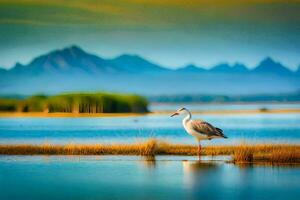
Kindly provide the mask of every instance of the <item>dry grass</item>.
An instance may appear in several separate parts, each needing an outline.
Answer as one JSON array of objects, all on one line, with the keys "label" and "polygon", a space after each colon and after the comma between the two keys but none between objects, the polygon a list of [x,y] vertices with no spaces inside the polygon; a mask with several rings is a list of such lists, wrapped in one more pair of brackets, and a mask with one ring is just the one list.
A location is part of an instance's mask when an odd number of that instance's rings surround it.
[{"label": "dry grass", "polygon": [[[5,155],[139,155],[144,156],[167,155],[185,155],[192,156],[197,155],[197,147],[193,145],[173,144],[162,141],[159,141],[155,139],[149,139],[148,141],[131,144],[106,144],[84,145],[75,144],[61,145],[52,145],[48,144],[38,145],[0,145],[0,154]],[[231,155],[234,163],[268,162],[273,163],[300,163],[300,145],[274,144],[257,144],[253,145],[241,144],[242,145],[230,146],[213,146],[203,147],[201,153],[203,155],[209,155],[213,156],[220,155]]]},{"label": "dry grass", "polygon": [[132,144],[104,144],[82,145],[77,144],[57,145],[44,144],[40,145],[0,145],[0,154],[5,155],[135,155],[148,156],[152,156],[156,155],[156,147],[157,143],[155,139],[150,139],[149,141]]},{"label": "dry grass", "polygon": [[237,146],[234,152],[233,157],[233,162],[237,163],[258,162],[280,163],[300,163],[300,145],[274,144],[276,145],[269,144],[261,145],[247,145],[243,145]]}]

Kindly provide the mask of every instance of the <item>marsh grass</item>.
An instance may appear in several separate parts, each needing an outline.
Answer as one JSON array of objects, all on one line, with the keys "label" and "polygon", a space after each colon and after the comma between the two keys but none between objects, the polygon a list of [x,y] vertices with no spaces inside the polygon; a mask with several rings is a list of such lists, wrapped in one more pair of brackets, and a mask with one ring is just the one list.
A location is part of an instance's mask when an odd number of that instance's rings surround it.
[{"label": "marsh grass", "polygon": [[[28,145],[24,144],[16,145],[0,145],[0,154],[5,155],[136,155],[152,157],[156,155],[179,155],[192,156],[197,155],[197,146],[182,144],[172,144],[164,141],[160,141],[152,138],[152,139],[131,144],[96,144],[82,145],[78,144],[56,145],[47,144],[35,145]],[[300,145],[276,144],[242,144],[234,146],[211,146],[203,147],[201,153],[203,155],[215,156],[220,155],[228,155],[232,156],[232,162],[237,163],[267,162],[272,163],[300,163]]]},{"label": "marsh grass", "polygon": [[282,163],[300,163],[300,145],[277,144],[264,144],[250,145],[242,144],[244,145],[237,146],[234,151],[234,154],[232,155],[234,164],[235,163],[246,163],[257,162]]}]

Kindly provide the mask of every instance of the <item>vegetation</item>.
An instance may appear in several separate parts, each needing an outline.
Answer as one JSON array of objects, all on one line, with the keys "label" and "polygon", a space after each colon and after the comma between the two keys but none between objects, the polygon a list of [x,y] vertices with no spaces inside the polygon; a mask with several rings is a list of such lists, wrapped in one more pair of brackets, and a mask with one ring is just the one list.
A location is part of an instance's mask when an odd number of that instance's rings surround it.
[{"label": "vegetation", "polygon": [[[52,145],[48,144],[38,145],[0,145],[0,154],[5,155],[139,155],[144,156],[167,155],[187,155],[192,156],[197,155],[197,147],[193,145],[172,144],[150,138],[148,141],[131,144],[109,144],[81,145],[77,144],[61,145]],[[276,164],[285,163],[300,163],[300,145],[274,144],[260,144],[250,145],[242,144],[244,145],[232,146],[213,146],[203,147],[201,153],[203,155],[209,155],[213,156],[220,155],[228,155],[232,156],[234,164],[235,163],[267,162]]]},{"label": "vegetation", "polygon": [[234,152],[233,157],[233,162],[236,163],[244,163],[259,162],[280,163],[300,163],[300,145],[246,145],[239,145]]},{"label": "vegetation", "polygon": [[23,99],[0,99],[0,111],[5,112],[44,112],[51,113],[55,112],[78,113],[119,113],[134,112],[138,113],[143,112],[147,112],[147,100],[142,97],[135,95],[114,94],[108,93],[74,93],[72,94],[62,94],[54,96],[37,95],[33,96]]}]

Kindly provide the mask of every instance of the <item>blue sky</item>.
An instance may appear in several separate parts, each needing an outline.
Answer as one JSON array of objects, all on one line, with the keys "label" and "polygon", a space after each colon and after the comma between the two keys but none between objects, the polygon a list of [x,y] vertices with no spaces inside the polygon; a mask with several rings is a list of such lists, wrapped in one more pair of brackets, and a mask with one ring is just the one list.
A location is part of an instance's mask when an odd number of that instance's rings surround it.
[{"label": "blue sky", "polygon": [[113,1],[105,0],[98,1],[94,0],[81,1],[77,0],[62,1],[56,0],[46,0],[42,1],[34,0],[0,0],[0,67],[8,68],[13,66],[16,62],[27,63],[36,56],[58,48],[61,48],[75,44],[88,51],[107,58],[113,57],[124,53],[137,54],[168,67],[179,67],[191,63],[201,66],[208,67],[225,61],[230,63],[241,62],[252,68],[266,56],[270,56],[295,70],[300,63],[300,1],[266,0],[251,0],[247,1],[227,0],[154,0],[150,1],[144,0],[117,0]]}]

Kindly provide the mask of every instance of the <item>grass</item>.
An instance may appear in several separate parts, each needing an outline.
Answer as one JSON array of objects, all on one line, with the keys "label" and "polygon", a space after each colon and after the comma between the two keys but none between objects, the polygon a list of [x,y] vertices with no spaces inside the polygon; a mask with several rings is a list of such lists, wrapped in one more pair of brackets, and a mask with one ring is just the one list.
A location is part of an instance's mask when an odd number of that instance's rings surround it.
[{"label": "grass", "polygon": [[[81,145],[77,144],[59,145],[41,144],[43,145],[0,145],[0,154],[5,155],[139,155],[144,156],[167,155],[178,155],[193,156],[197,155],[197,147],[193,145],[177,144],[173,144],[162,141],[159,141],[155,139],[150,139],[144,142],[139,142],[131,144],[99,144]],[[300,163],[300,145],[276,144],[255,144],[253,145],[242,144],[234,146],[211,146],[203,147],[201,153],[203,155],[217,156],[218,155],[227,155],[232,156],[232,162],[237,163],[270,162],[268,163]]]},{"label": "grass", "polygon": [[237,146],[235,150],[233,155],[232,155],[234,164],[235,163],[244,163],[259,162],[280,163],[300,163],[300,145],[290,145],[284,144],[270,145],[243,145]]}]

